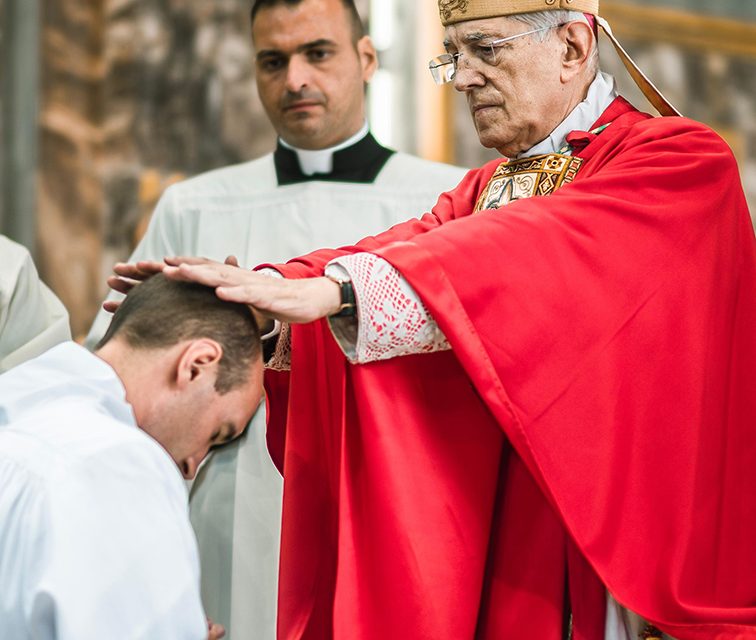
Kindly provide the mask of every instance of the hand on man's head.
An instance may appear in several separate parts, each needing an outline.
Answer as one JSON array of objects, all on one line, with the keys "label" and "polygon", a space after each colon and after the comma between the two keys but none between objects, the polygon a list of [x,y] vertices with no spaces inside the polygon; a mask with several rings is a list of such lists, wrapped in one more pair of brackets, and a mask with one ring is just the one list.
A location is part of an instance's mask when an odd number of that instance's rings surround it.
[{"label": "hand on man's head", "polygon": [[[108,286],[115,291],[126,295],[137,285],[152,276],[163,271],[166,266],[177,266],[181,264],[208,264],[214,262],[206,258],[198,257],[165,257],[163,261],[153,261],[147,260],[134,263],[115,263],[113,270],[115,274],[107,279]],[[103,304],[103,308],[113,314],[121,304],[121,300],[106,300]],[[235,256],[231,255],[225,259],[225,264],[238,267],[239,263]]]}]

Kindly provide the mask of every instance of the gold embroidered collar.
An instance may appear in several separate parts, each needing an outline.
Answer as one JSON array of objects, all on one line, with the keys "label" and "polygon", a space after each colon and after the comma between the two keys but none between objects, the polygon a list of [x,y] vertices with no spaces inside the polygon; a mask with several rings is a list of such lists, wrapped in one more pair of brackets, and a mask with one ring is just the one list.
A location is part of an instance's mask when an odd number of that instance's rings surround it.
[{"label": "gold embroidered collar", "polygon": [[530,157],[502,163],[496,170],[478,200],[473,213],[488,209],[497,209],[517,200],[538,196],[549,195],[562,186],[571,183],[574,179],[583,162],[582,158],[556,153]]}]

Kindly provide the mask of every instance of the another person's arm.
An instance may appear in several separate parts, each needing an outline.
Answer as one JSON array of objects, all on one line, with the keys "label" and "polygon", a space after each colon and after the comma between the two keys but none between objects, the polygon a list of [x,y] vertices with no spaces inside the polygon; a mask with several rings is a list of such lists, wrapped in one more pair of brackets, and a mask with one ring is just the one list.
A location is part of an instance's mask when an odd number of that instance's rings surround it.
[{"label": "another person's arm", "polygon": [[0,332],[0,373],[28,359],[35,357],[55,345],[71,338],[68,313],[63,305],[48,287],[40,280],[36,269],[28,252],[22,247],[0,236]]}]

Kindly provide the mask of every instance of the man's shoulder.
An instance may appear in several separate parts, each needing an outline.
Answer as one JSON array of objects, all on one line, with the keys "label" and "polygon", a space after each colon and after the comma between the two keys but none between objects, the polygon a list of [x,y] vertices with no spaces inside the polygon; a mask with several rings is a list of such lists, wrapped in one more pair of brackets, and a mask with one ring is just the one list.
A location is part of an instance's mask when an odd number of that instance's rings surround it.
[{"label": "man's shoulder", "polygon": [[722,162],[731,163],[735,162],[731,149],[718,133],[705,124],[689,118],[678,116],[654,116],[632,109],[613,119],[605,131],[600,134],[595,143],[591,143],[586,149],[587,153],[582,155],[587,159],[596,158],[600,167],[606,162],[631,158],[640,158],[647,155],[655,160],[647,164],[649,169],[671,163],[674,155],[696,156],[696,163]]},{"label": "man's shoulder", "polygon": [[136,425],[132,409],[126,402],[123,389],[113,371],[101,360],[73,342],[59,345],[37,358],[20,365],[0,377],[0,437],[19,458],[43,471],[54,467],[67,468],[88,468],[102,464],[111,465],[120,458],[142,457],[164,463],[168,455],[156,442]]},{"label": "man's shoulder", "polygon": [[727,146],[719,134],[706,124],[683,116],[652,116],[634,109],[623,114],[610,124],[607,133],[613,132],[615,136],[635,138],[640,142],[644,140],[662,142],[679,143],[681,139],[690,140],[691,151],[694,151],[695,139],[719,146]]},{"label": "man's shoulder", "polygon": [[[98,397],[90,397],[72,390],[50,401],[31,396],[26,399],[33,405],[14,417],[0,429],[0,438],[12,433],[21,448],[33,447],[50,459],[57,458],[75,465],[79,463],[88,464],[88,460],[119,454],[130,448],[154,452],[156,443],[134,424],[128,424],[119,417],[110,413],[106,404]],[[61,392],[53,389],[53,393]]]},{"label": "man's shoulder", "polygon": [[0,287],[7,281],[11,282],[15,282],[19,274],[26,269],[30,268],[33,264],[30,253],[24,246],[12,241],[4,236],[0,235]]},{"label": "man's shoulder", "polygon": [[636,124],[637,132],[644,134],[651,138],[664,138],[672,140],[681,137],[691,138],[691,151],[695,151],[696,141],[704,141],[708,144],[723,147],[728,146],[719,134],[706,124],[686,117],[652,117]]},{"label": "man's shoulder", "polygon": [[403,152],[396,152],[389,159],[376,180],[376,184],[392,186],[397,185],[421,190],[432,189],[437,194],[442,191],[451,189],[459,183],[468,170],[464,168],[448,164],[428,160]]},{"label": "man's shoulder", "polygon": [[270,153],[256,159],[207,171],[173,185],[167,189],[175,197],[207,197],[233,195],[254,195],[275,188],[277,184],[273,155]]},{"label": "man's shoulder", "polygon": [[24,261],[30,256],[29,251],[24,246],[13,241],[3,235],[0,235],[0,255],[5,261],[6,257],[10,261]]}]

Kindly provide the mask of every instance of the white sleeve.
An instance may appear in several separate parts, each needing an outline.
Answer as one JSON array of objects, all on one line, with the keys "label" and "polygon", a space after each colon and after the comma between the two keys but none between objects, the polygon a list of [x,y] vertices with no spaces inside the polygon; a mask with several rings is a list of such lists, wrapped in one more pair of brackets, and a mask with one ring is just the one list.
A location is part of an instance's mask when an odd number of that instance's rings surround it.
[{"label": "white sleeve", "polygon": [[[166,476],[166,460],[159,460],[164,452],[145,453],[145,446],[120,445],[117,455],[103,455],[101,460],[86,460],[86,468],[74,474],[67,473],[51,492],[49,503],[49,525],[46,531],[48,558],[34,594],[31,610],[35,629],[55,628],[55,640],[80,640],[84,638],[186,640],[206,640],[207,626],[200,597],[198,552],[189,521],[186,491],[176,470],[168,469],[176,478]],[[34,638],[47,638],[43,632]]]},{"label": "white sleeve", "polygon": [[351,363],[367,363],[407,355],[434,352],[451,349],[448,341],[415,291],[394,267],[381,258],[369,253],[357,253],[333,260],[326,268],[326,274],[350,279],[353,285],[357,307],[357,320],[350,318],[329,318],[329,323],[336,339]]}]

